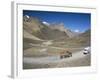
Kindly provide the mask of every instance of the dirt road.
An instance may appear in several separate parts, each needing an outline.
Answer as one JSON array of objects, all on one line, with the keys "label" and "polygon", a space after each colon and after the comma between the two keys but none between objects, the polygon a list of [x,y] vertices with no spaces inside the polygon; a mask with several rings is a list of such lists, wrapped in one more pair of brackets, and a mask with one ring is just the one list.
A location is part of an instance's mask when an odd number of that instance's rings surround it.
[{"label": "dirt road", "polygon": [[[56,55],[43,57],[38,58],[28,57],[24,57],[23,62],[24,60],[24,69],[26,66],[26,68],[30,67],[28,68],[45,68],[46,65],[47,68],[52,67],[67,67],[82,66],[89,66],[90,64],[90,54],[84,55],[82,52],[84,51],[80,51],[73,53],[72,57],[61,59],[60,60],[60,55]],[[30,65],[28,67],[25,65]],[[35,66],[36,65],[38,66]]]}]

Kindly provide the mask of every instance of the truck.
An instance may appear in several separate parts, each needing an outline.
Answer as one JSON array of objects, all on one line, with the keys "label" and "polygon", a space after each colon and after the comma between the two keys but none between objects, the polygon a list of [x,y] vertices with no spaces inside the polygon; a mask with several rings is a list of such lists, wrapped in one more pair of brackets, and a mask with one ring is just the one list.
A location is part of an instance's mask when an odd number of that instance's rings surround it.
[{"label": "truck", "polygon": [[60,53],[60,59],[71,57],[72,57],[72,52],[68,51],[64,51]]},{"label": "truck", "polygon": [[84,47],[83,54],[86,54],[84,55],[89,54],[90,54],[91,50],[90,47],[86,47],[85,49]]}]

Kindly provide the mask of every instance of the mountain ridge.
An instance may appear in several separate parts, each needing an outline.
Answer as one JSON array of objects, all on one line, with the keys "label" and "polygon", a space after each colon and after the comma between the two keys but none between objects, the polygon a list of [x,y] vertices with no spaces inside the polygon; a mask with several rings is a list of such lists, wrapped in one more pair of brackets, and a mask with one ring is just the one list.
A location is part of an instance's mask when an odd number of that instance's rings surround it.
[{"label": "mountain ridge", "polygon": [[[63,23],[58,23],[54,24],[54,23],[51,24],[44,21],[42,21],[38,18],[34,17],[24,16],[23,19],[24,23],[23,21],[24,29],[25,29],[30,33],[35,36],[38,37],[40,37],[42,39],[56,39],[57,37],[61,37],[62,34],[62,38],[64,36],[70,38],[74,37],[74,36],[78,35],[78,34],[74,32],[69,29],[66,29]],[[52,38],[48,37],[49,36],[51,36],[51,37]],[[55,34],[55,37],[52,36],[54,36]],[[48,35],[47,37],[47,33]]]}]

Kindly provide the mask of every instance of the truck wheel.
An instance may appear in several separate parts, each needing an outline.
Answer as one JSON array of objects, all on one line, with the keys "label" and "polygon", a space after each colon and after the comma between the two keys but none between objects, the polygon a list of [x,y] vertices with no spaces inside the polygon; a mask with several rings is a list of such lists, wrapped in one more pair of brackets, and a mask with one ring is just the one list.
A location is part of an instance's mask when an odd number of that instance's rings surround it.
[{"label": "truck wheel", "polygon": [[62,57],[64,56],[60,56],[60,59],[64,58]]}]

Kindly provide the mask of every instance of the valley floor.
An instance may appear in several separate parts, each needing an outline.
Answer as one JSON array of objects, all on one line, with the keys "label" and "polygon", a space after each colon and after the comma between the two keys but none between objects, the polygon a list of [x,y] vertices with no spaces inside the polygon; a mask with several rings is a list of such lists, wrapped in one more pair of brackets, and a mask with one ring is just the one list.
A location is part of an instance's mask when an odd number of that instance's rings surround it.
[{"label": "valley floor", "polygon": [[27,57],[27,56],[23,58],[23,69],[32,69],[47,68],[53,68],[68,67],[75,67],[86,66],[90,66],[91,64],[91,55],[89,54],[85,55],[83,54],[83,50],[79,50],[81,51],[74,52],[72,56],[73,57],[71,57],[60,59],[60,55],[53,55],[41,57]]}]

